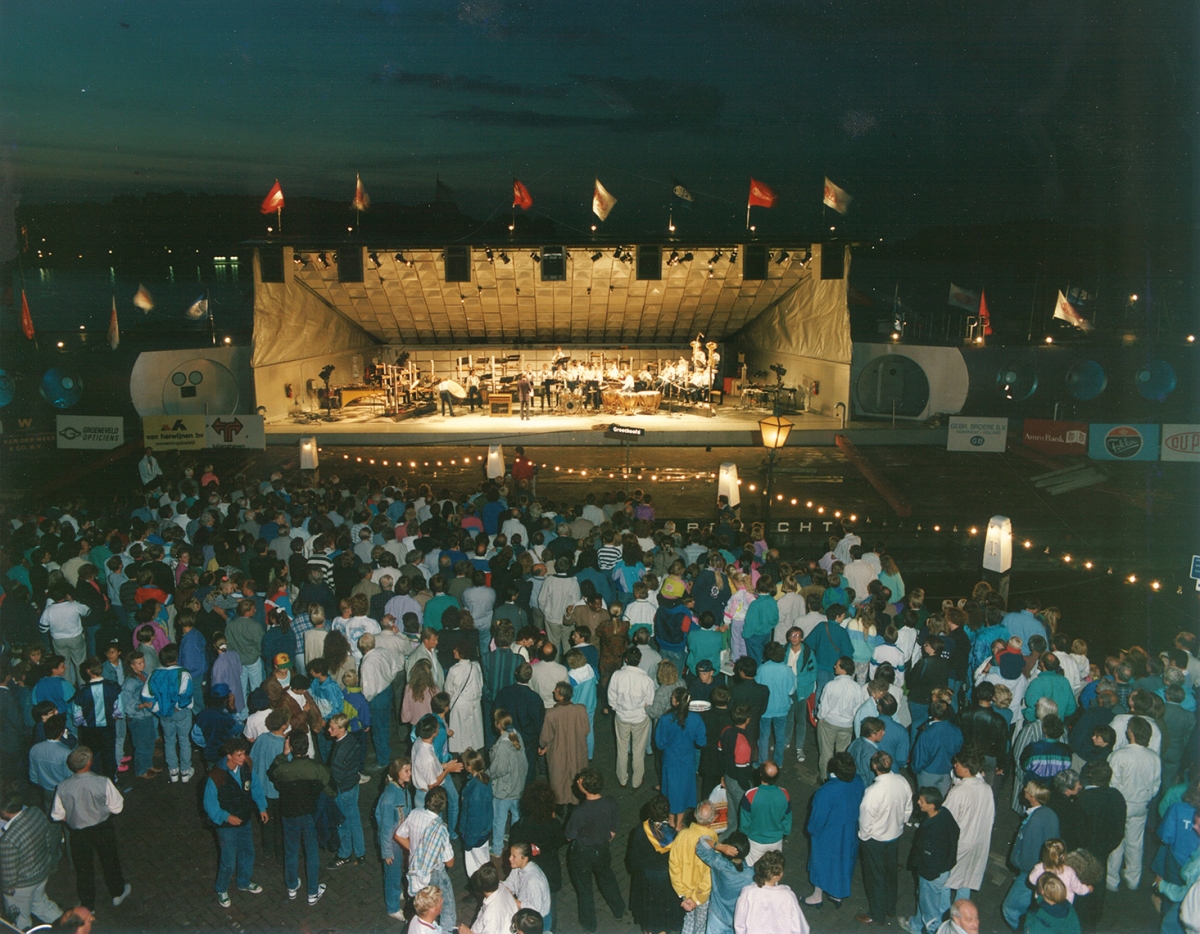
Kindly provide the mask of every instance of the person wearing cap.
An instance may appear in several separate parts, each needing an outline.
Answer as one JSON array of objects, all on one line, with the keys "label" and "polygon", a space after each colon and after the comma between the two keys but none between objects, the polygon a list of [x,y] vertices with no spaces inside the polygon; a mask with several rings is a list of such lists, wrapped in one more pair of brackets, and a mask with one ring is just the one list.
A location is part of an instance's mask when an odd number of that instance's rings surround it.
[{"label": "person wearing cap", "polygon": [[706,658],[696,662],[695,675],[688,683],[689,690],[692,700],[710,701],[713,689],[724,684],[724,677],[716,672],[712,661]]}]

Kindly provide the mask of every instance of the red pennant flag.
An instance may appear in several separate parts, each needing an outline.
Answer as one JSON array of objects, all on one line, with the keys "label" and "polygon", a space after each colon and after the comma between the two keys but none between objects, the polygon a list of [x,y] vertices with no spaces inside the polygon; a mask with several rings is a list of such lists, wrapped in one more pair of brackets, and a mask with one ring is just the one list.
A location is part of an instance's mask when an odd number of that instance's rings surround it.
[{"label": "red pennant flag", "polygon": [[108,342],[113,350],[117,349],[120,339],[117,312],[117,308],[114,295],[112,301],[112,307],[107,335]]},{"label": "red pennant flag", "polygon": [[26,296],[24,289],[22,289],[21,296],[21,326],[23,334],[27,339],[32,340],[35,335],[35,330]]},{"label": "red pennant flag", "polygon": [[981,290],[981,294],[979,308],[979,316],[984,328],[984,335],[989,336],[993,334],[993,330],[990,321],[990,313],[986,301],[986,295],[985,291]]},{"label": "red pennant flag", "polygon": [[284,206],[284,198],[279,181],[277,179],[273,186],[263,201],[260,210],[262,214],[269,214],[281,210]]},{"label": "red pennant flag", "polygon": [[776,195],[771,188],[751,177],[748,204],[748,206],[759,206],[767,208],[773,208],[776,200]]},{"label": "red pennant flag", "polygon": [[528,210],[532,207],[533,201],[530,193],[528,189],[523,183],[516,179],[513,179],[513,207],[519,207],[523,210]]},{"label": "red pennant flag", "polygon": [[[360,175],[356,172],[356,186],[354,198],[352,202],[352,207],[357,211],[363,211],[368,209],[370,204],[370,199],[363,186]],[[280,205],[282,208],[282,195],[280,192]],[[278,182],[276,186],[278,189]]]}]

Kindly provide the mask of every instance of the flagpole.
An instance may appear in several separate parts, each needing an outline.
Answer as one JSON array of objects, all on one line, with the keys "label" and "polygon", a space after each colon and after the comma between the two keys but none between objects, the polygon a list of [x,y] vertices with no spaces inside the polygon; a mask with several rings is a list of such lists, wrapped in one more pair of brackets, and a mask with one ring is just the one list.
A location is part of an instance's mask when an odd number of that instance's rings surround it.
[{"label": "flagpole", "polygon": [[751,205],[748,200],[746,216],[746,229],[749,230],[750,226],[750,219]]},{"label": "flagpole", "polygon": [[281,211],[281,207],[277,207],[277,228],[280,235],[282,232]]},{"label": "flagpole", "polygon": [[215,334],[215,322],[212,307],[210,294],[209,290],[206,290],[206,306],[208,311],[210,322],[210,330],[212,345],[216,347],[217,341]]}]

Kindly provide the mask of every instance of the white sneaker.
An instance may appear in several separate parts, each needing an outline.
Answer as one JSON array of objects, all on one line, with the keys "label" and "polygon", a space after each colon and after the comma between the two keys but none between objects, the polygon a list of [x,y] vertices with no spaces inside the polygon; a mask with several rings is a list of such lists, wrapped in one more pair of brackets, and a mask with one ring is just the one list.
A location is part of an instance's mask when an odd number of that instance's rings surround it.
[{"label": "white sneaker", "polygon": [[180,772],[177,770],[170,770],[169,774],[169,778],[170,782],[174,783],[178,783],[180,780]]},{"label": "white sneaker", "polygon": [[307,897],[308,906],[315,906],[325,893],[327,888],[326,884],[320,884],[316,893]]},{"label": "white sneaker", "polygon": [[190,768],[180,774],[180,782],[186,783],[194,776],[195,772],[195,768]]},{"label": "white sneaker", "polygon": [[805,755],[803,751],[798,751],[796,756],[797,762],[802,763],[806,761]]},{"label": "white sneaker", "polygon": [[371,780],[371,776],[365,773],[359,773],[359,783],[360,785],[369,783]]},{"label": "white sneaker", "polygon": [[287,897],[291,900],[295,900],[298,896],[299,889],[287,888]]},{"label": "white sneaker", "polygon": [[119,907],[132,891],[132,885],[127,883],[120,895],[112,898],[112,903],[113,907]]},{"label": "white sneaker", "polygon": [[405,922],[405,916],[402,909],[398,911],[393,913],[387,913],[389,917],[390,917],[398,921]]}]

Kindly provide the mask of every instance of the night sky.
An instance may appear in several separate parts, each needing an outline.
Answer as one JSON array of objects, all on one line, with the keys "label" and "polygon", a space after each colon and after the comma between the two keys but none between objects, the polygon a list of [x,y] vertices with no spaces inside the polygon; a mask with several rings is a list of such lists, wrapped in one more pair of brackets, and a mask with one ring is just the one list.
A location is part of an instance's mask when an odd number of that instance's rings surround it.
[{"label": "night sky", "polygon": [[827,0],[552,3],[541,0],[220,2],[5,0],[0,8],[0,133],[6,186],[26,202],[183,190],[264,194],[277,176],[287,196],[351,197],[357,170],[374,200],[428,201],[438,172],[464,210],[480,219],[508,210],[514,173],[532,189],[536,209],[566,225],[586,229],[595,173],[619,200],[612,218],[664,225],[669,186],[674,176],[698,194],[697,219],[742,224],[750,175],[773,185],[781,202],[759,222],[777,230],[819,230],[821,178],[826,174],[856,197],[844,232],[891,234],[920,226],[1033,217],[1120,224],[1191,223],[1197,92],[1195,10],[1189,2],[990,2]]}]

